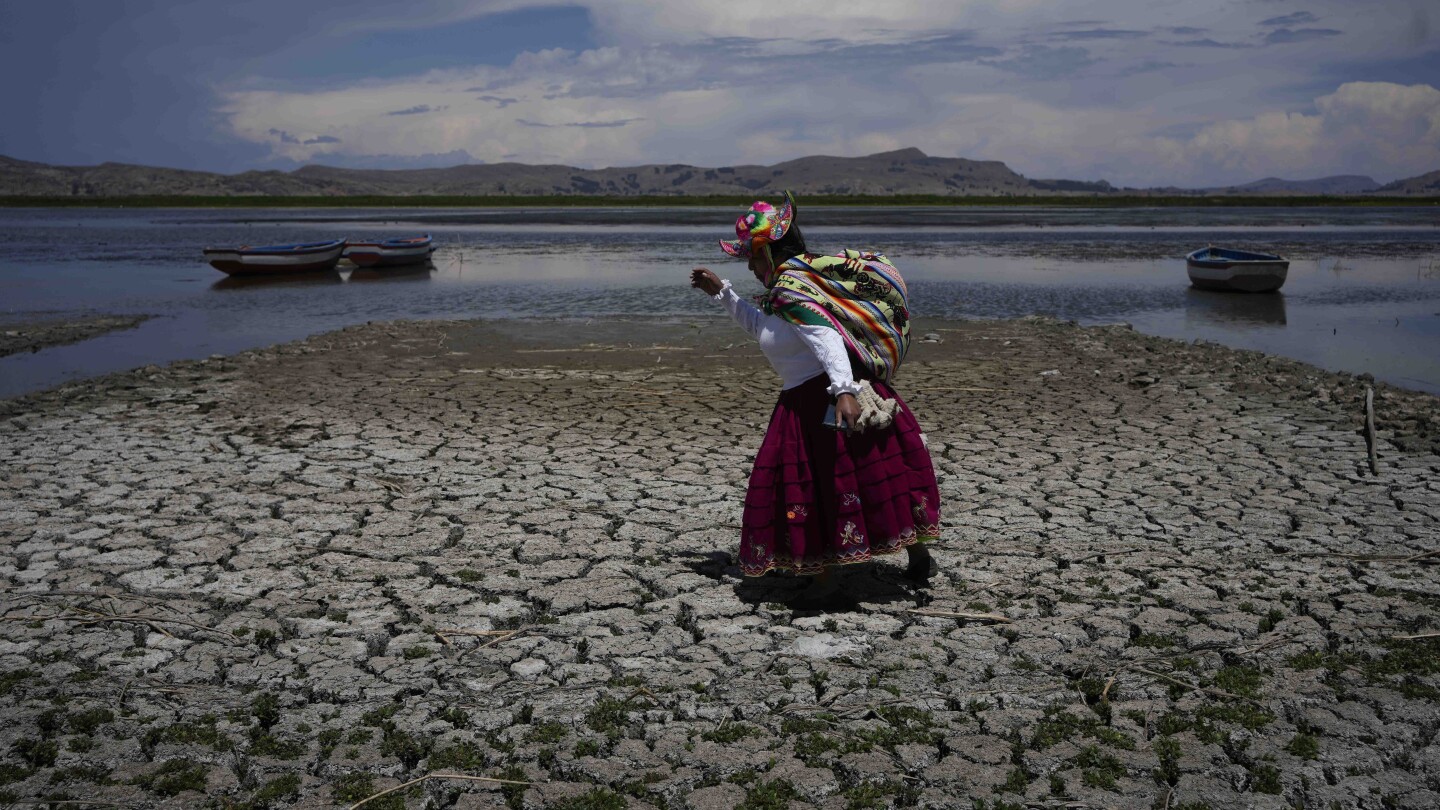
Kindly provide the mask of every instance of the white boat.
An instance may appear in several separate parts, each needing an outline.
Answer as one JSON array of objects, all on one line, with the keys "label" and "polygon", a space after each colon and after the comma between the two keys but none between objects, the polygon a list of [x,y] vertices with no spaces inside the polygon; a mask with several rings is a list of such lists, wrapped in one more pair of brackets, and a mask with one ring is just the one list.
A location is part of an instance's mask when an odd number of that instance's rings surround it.
[{"label": "white boat", "polygon": [[1277,255],[1223,248],[1207,247],[1187,255],[1187,272],[1192,285],[1200,289],[1251,292],[1268,292],[1278,290],[1286,280],[1289,262]]},{"label": "white boat", "polygon": [[346,239],[324,242],[256,247],[222,248],[204,248],[203,253],[207,261],[218,270],[234,276],[257,275],[271,275],[329,271],[334,269],[346,245]]},{"label": "white boat", "polygon": [[359,267],[389,267],[425,263],[435,250],[430,234],[420,236],[398,238],[375,242],[360,242],[350,243],[344,251],[343,258],[347,259]]}]

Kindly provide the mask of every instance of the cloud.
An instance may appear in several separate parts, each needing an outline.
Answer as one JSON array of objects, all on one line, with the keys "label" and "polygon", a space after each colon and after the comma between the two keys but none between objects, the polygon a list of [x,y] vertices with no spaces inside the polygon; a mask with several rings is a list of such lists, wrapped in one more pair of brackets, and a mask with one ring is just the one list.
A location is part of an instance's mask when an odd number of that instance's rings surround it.
[{"label": "cloud", "polygon": [[328,153],[319,157],[317,161],[326,165],[344,168],[365,169],[416,169],[447,168],[461,165],[486,163],[463,150],[456,150],[445,153],[430,153],[414,155],[396,154],[366,154]]},{"label": "cloud", "polygon": [[1232,49],[1240,49],[1252,47],[1251,45],[1240,43],[1219,42],[1211,38],[1197,39],[1171,42],[1166,44],[1180,47],[1197,48]]},{"label": "cloud", "polygon": [[1176,63],[1160,60],[1154,60],[1152,59],[1122,68],[1118,74],[1123,77],[1128,76],[1133,76],[1173,69],[1179,67]]},{"label": "cloud", "polygon": [[1353,82],[1340,85],[1333,93],[1314,99],[1314,114],[1279,111],[1266,112],[1252,118],[1223,121],[1205,126],[1188,139],[1157,138],[1147,146],[1169,169],[1199,179],[1212,172],[1233,180],[1270,175],[1309,176],[1350,173],[1396,177],[1411,176],[1434,170],[1440,162],[1440,90],[1424,83],[1410,86],[1379,82]]},{"label": "cloud", "polygon": [[1334,29],[1299,29],[1279,28],[1269,32],[1263,40],[1268,44],[1287,44],[1328,38],[1342,35],[1344,32]]},{"label": "cloud", "polygon": [[[1006,16],[1004,11],[996,12],[973,0],[939,3],[922,0],[890,0],[884,4],[822,0],[788,0],[782,4],[767,0],[731,0],[722,4],[707,0],[629,0],[625,2],[589,2],[591,18],[604,39],[624,45],[661,42],[691,43],[726,37],[766,39],[780,35],[800,40],[833,39],[854,42],[884,43],[931,31],[970,28],[976,23]],[[1035,6],[1039,0],[1011,0],[1012,8]]]},{"label": "cloud", "polygon": [[425,104],[421,104],[403,109],[390,111],[384,113],[389,116],[400,116],[424,114],[434,112],[440,112],[448,108],[448,105],[435,107]]},{"label": "cloud", "polygon": [[[410,75],[306,83],[268,81],[250,75],[225,86],[219,107],[224,136],[268,151],[272,163],[402,160],[460,153],[473,160],[562,163],[582,167],[677,163],[712,166],[774,162],[816,153],[854,155],[916,145],[932,154],[1004,161],[1030,176],[1106,179],[1131,186],[1183,183],[1203,174],[1230,173],[1225,183],[1271,174],[1328,175],[1337,160],[1379,177],[1410,160],[1309,147],[1332,137],[1315,99],[1356,75],[1340,70],[1374,54],[1393,55],[1411,16],[1401,14],[1389,28],[1327,29],[1254,3],[1236,4],[1233,15],[1208,14],[1205,0],[1182,16],[1135,0],[1076,0],[1069,21],[1055,22],[1052,5],[1039,0],[959,1],[942,7],[903,0],[882,11],[871,5],[800,0],[784,5],[738,0],[719,9],[698,0],[578,0],[595,20],[597,48],[525,51],[507,65],[465,65]],[[1221,143],[1265,143],[1253,159],[1222,158]],[[1339,0],[1307,0],[1316,20],[1336,18]],[[1317,161],[1314,171],[1290,171],[1298,155]],[[750,17],[774,12],[773,24],[760,26]],[[1376,67],[1366,75],[1389,79],[1395,72]],[[478,10],[467,0],[430,0]],[[653,16],[654,28],[632,27]]]},{"label": "cloud", "polygon": [[1148,32],[1135,30],[1117,29],[1089,29],[1085,30],[1064,31],[1051,34],[1051,39],[1072,40],[1101,40],[1142,38],[1148,36]]},{"label": "cloud", "polygon": [[608,121],[593,121],[571,122],[555,124],[536,122],[517,118],[516,123],[528,127],[543,128],[564,127],[587,128],[609,128],[622,127],[634,122],[644,120],[640,117]]},{"label": "cloud", "polygon": [[1429,14],[1425,8],[1421,7],[1413,10],[1409,23],[1406,27],[1404,36],[1407,46],[1414,48],[1423,47],[1430,39],[1430,21]]},{"label": "cloud", "polygon": [[1307,11],[1300,11],[1288,15],[1273,17],[1260,21],[1259,25],[1275,27],[1275,26],[1284,27],[1307,24],[1317,22],[1318,18],[1313,14]]},{"label": "cloud", "polygon": [[1053,79],[1071,75],[1097,62],[1084,47],[1061,47],[1033,46],[1025,49],[1020,55],[1005,59],[991,60],[982,60],[983,64],[1005,71],[1036,79]]}]

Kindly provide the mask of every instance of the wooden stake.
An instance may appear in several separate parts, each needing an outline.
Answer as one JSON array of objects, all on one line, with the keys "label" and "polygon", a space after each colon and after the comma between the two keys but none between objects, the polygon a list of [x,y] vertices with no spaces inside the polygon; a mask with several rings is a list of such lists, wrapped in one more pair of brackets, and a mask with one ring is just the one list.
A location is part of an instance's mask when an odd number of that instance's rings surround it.
[{"label": "wooden stake", "polygon": [[1376,438],[1373,401],[1374,395],[1372,386],[1367,386],[1365,393],[1365,436],[1369,466],[1372,475],[1377,475]]}]

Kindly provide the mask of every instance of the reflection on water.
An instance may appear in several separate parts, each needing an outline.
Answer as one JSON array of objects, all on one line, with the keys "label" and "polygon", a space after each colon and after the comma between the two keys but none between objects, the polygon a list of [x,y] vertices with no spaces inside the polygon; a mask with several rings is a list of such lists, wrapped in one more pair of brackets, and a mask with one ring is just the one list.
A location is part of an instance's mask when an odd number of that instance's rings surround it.
[{"label": "reflection on water", "polygon": [[327,271],[297,274],[253,275],[228,275],[214,282],[210,288],[214,290],[235,290],[268,287],[295,288],[332,285],[344,282],[339,274],[333,271]]},{"label": "reflection on water", "polygon": [[352,282],[414,281],[428,281],[436,268],[429,262],[391,267],[357,267],[349,273],[347,281]]},{"label": "reflection on water", "polygon": [[1192,321],[1209,326],[1224,326],[1231,325],[1243,327],[1264,326],[1286,326],[1286,306],[1284,294],[1280,292],[1266,293],[1241,293],[1201,290],[1193,287],[1187,289],[1184,301],[1185,316],[1187,323]]}]

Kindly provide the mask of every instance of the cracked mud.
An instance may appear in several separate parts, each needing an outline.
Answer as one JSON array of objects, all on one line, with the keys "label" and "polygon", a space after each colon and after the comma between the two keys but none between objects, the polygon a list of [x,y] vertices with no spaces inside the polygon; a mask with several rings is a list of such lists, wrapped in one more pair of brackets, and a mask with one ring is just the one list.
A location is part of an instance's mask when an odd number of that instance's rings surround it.
[{"label": "cracked mud", "polygon": [[674,323],[375,323],[243,355],[116,375],[0,404],[0,798],[160,807],[342,807],[428,774],[433,778],[371,800],[365,807],[570,808],[890,807],[1425,808],[1440,805],[1439,463],[1435,398],[1377,385],[1379,474],[1367,467],[1360,380],[1257,354],[1043,321],[918,324],[941,342],[918,342],[897,384],[925,426],[945,501],[938,576],[922,591],[903,584],[896,562],[844,570],[852,603],[824,613],[794,613],[783,605],[803,584],[785,577],[742,581],[733,562],[745,475],[776,393],[773,376],[734,327],[713,319]]}]

